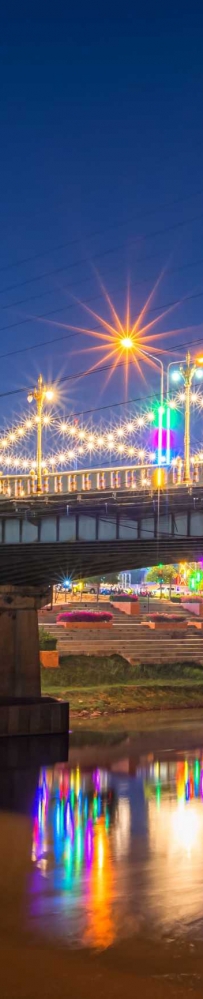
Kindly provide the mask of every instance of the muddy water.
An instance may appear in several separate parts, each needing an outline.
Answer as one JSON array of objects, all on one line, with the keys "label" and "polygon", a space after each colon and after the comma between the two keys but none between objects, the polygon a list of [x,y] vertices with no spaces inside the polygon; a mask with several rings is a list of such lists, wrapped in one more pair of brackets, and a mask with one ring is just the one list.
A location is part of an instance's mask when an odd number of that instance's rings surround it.
[{"label": "muddy water", "polygon": [[[71,733],[68,757],[47,762],[43,750],[41,759],[29,758],[26,748],[19,761],[10,751],[7,763],[4,749],[0,788],[0,841],[1,951],[2,968],[7,950],[10,956],[5,969],[4,996],[35,996],[38,985],[22,978],[25,954],[29,955],[34,977],[43,960],[46,968],[46,996],[68,994],[64,961],[69,960],[69,969],[74,966],[71,994],[85,996],[88,953],[93,962],[87,994],[92,995],[93,981],[99,997],[106,994],[105,978],[111,983],[111,995],[120,995],[128,980],[130,997],[136,981],[143,979],[144,994],[153,996],[188,994],[203,987],[203,713],[195,711],[188,720],[188,714],[163,718],[130,717],[129,726],[122,720],[100,732],[81,728]],[[12,968],[21,957],[21,961],[12,984]],[[56,965],[55,983],[52,963],[54,952]],[[62,966],[66,984],[62,990]],[[82,977],[79,985],[76,980],[80,972]]]}]

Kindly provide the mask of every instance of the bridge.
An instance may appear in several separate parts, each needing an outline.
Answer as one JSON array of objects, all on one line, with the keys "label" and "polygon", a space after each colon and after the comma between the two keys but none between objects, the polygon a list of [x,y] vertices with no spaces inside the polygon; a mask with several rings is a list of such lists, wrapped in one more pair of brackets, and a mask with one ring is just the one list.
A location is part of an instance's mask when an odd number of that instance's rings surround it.
[{"label": "bridge", "polygon": [[99,573],[156,564],[158,562],[167,563],[189,558],[199,560],[202,556],[203,520],[203,486],[195,482],[188,490],[182,485],[155,490],[151,487],[132,491],[126,489],[84,492],[42,495],[29,497],[21,496],[15,501],[2,496],[0,503],[0,573],[1,585],[32,586],[47,587],[62,580],[66,576],[77,578]]},{"label": "bridge", "polygon": [[[145,417],[135,417],[107,432],[88,432],[73,421],[60,426],[59,431],[75,440],[74,448],[42,457],[42,430],[49,422],[46,414],[42,423],[42,402],[49,394],[40,378],[34,396],[37,402],[37,416],[33,419],[26,419],[17,427],[9,429],[0,439],[1,466],[0,471],[0,697],[40,698],[40,674],[37,615],[39,607],[49,599],[51,585],[62,580],[64,576],[84,577],[93,574],[182,560],[189,557],[198,561],[202,555],[203,521],[203,453],[190,454],[188,429],[185,439],[184,457],[178,454],[171,460],[168,445],[164,456],[161,444],[161,420],[163,407],[159,407],[158,462],[155,454],[140,446],[141,427],[154,421],[153,413],[147,413]],[[22,445],[22,438],[37,431],[37,459],[21,453],[14,457],[16,443]],[[100,454],[98,465],[81,465],[83,453],[93,457],[93,452]],[[113,454],[120,457],[119,464],[112,460]],[[109,457],[104,464],[105,451]]]}]

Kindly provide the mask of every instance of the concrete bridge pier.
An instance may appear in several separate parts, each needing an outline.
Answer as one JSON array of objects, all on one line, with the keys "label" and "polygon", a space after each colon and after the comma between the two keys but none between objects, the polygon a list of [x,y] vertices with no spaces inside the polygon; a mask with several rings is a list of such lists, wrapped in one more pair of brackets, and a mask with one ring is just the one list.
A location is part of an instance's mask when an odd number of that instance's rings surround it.
[{"label": "concrete bridge pier", "polygon": [[55,701],[51,698],[45,698],[41,697],[39,640],[38,625],[38,609],[50,600],[50,591],[42,587],[4,585],[0,587],[0,735],[35,734],[68,733],[68,705]]}]

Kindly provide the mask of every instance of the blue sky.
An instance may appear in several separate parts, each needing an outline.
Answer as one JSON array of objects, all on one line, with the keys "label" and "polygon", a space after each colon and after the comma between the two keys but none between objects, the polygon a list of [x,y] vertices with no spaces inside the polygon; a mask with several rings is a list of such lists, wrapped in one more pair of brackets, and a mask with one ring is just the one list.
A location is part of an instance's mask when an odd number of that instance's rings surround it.
[{"label": "blue sky", "polygon": [[[124,315],[127,286],[129,281],[132,315],[139,311],[161,272],[163,276],[151,304],[151,319],[174,300],[181,303],[159,323],[159,331],[180,328],[183,332],[172,334],[163,345],[171,347],[186,340],[191,341],[202,334],[203,282],[203,155],[202,105],[203,83],[203,16],[200,3],[139,3],[113,4],[7,4],[2,15],[0,53],[0,119],[1,141],[0,174],[0,324],[1,332],[0,355],[18,350],[23,352],[0,359],[0,394],[32,385],[41,369],[46,378],[65,377],[89,366],[92,356],[82,352],[92,342],[81,336],[61,341],[70,332],[56,324],[95,325],[74,299],[89,300],[92,308],[108,317],[107,305],[102,296],[98,273],[107,288],[120,314]],[[125,398],[123,372],[119,371],[106,386],[103,373],[69,384],[63,398],[66,411],[111,404]],[[146,383],[132,370],[127,394],[145,398],[153,389],[158,392],[158,377],[145,369]],[[0,398],[1,422],[10,420],[25,404],[26,394]],[[30,347],[55,337],[57,342],[29,351]]]}]

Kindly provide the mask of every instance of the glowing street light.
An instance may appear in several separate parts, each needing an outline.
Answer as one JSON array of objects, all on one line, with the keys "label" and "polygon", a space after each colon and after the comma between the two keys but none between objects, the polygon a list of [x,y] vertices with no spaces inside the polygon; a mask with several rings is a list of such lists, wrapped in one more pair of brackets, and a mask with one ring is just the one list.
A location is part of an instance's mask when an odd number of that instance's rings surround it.
[{"label": "glowing street light", "polygon": [[[178,381],[182,375],[184,383],[185,389],[184,399],[185,397],[185,421],[184,444],[184,480],[186,484],[190,484],[190,419],[191,397],[191,387],[193,378],[195,374],[199,379],[203,374],[203,357],[198,358],[193,362],[191,362],[191,356],[189,350],[186,356],[185,365],[181,364],[179,368],[172,373],[173,380]],[[170,453],[170,417],[167,427],[167,452],[168,458]],[[176,362],[170,362],[167,371],[167,399],[169,404],[169,381],[171,365]],[[168,404],[168,413],[170,409]]]},{"label": "glowing street light", "polygon": [[36,401],[37,405],[37,493],[41,495],[42,489],[42,419],[43,409],[45,401],[51,402],[54,396],[53,389],[46,385],[43,381],[42,375],[39,375],[37,385],[28,395],[28,402]]}]

